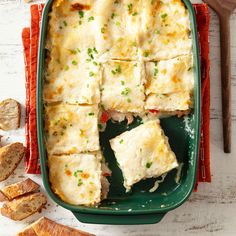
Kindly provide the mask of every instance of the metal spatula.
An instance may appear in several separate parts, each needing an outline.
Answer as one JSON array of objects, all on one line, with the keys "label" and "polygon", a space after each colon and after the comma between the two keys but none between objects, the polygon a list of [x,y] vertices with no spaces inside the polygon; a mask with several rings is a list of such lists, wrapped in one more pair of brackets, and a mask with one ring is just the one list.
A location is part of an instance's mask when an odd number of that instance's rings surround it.
[{"label": "metal spatula", "polygon": [[225,153],[231,153],[231,64],[230,41],[230,16],[233,11],[236,7],[236,0],[202,0],[205,2],[218,14],[220,22],[220,32],[221,38],[220,36],[221,46],[221,66],[222,100],[222,104],[223,126],[224,150]]}]

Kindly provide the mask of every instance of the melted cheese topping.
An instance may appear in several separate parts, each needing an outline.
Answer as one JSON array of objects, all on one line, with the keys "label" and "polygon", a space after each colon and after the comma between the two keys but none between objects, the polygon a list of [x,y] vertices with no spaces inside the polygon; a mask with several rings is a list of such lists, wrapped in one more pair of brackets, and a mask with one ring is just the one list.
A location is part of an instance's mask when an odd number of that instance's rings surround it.
[{"label": "melted cheese topping", "polygon": [[145,60],[156,60],[169,59],[178,56],[190,53],[192,48],[192,40],[189,35],[190,35],[190,23],[188,10],[185,8],[184,3],[180,0],[153,0],[151,1],[143,0],[142,21],[140,36],[140,44],[142,51],[142,55]]},{"label": "melted cheese topping", "polygon": [[138,33],[141,21],[140,15],[141,9],[141,0],[98,0],[96,7],[97,12],[96,17],[97,17],[96,38],[96,44],[99,52],[103,59],[119,59],[134,60],[138,59],[138,51],[139,53],[138,44]]},{"label": "melted cheese topping", "polygon": [[71,104],[95,104],[99,103],[100,99],[100,93],[99,89],[101,81],[101,71],[99,65],[91,65],[91,63],[81,63],[78,65],[76,58],[66,65],[56,66],[54,68],[54,72],[49,74],[46,78],[44,86],[43,94],[45,102],[53,102],[62,101],[67,102]]},{"label": "melted cheese topping", "polygon": [[123,174],[124,180],[124,185],[127,191],[129,191],[132,185],[138,182],[143,179],[161,176],[163,174],[177,167],[178,165],[175,154],[172,152],[167,139],[162,130],[159,123],[159,120],[153,120],[143,124],[135,128],[130,131],[127,131],[116,137],[110,141],[111,146],[115,154],[116,159]]},{"label": "melted cheese topping", "polygon": [[149,110],[168,111],[183,111],[187,110],[192,107],[192,98],[190,93],[188,92],[179,92],[181,93],[161,94],[149,94],[146,100],[145,107],[145,109]]},{"label": "melted cheese topping", "polygon": [[46,131],[46,142],[47,150],[49,154],[71,154],[90,151],[95,151],[100,149],[99,143],[98,128],[98,108],[96,105],[90,106],[71,105],[65,104],[59,104],[57,105],[50,105],[46,106],[45,133]]},{"label": "melted cheese topping", "polygon": [[100,202],[101,194],[101,179],[102,175],[101,166],[101,153],[95,154],[76,154],[72,155],[52,156],[54,155],[48,157],[49,171],[49,177],[53,191],[64,201],[71,204],[80,205],[92,205],[96,204]]},{"label": "melted cheese topping", "polygon": [[87,48],[95,48],[95,38],[94,33],[95,23],[95,0],[56,0],[53,4],[49,22],[49,27],[47,47],[51,52],[50,57],[56,57],[55,59],[60,61],[61,64],[66,65],[68,60],[76,56],[78,60],[84,61],[87,57]]},{"label": "melted cheese topping", "polygon": [[143,83],[142,79],[144,78],[143,73],[143,68],[142,64],[134,62],[115,61],[111,61],[104,64],[102,87],[102,95],[101,102],[106,110],[114,110],[122,112],[142,112],[144,105],[144,90]]},{"label": "melted cheese topping", "polygon": [[180,92],[187,91],[192,91],[194,86],[194,79],[192,67],[193,63],[191,54],[186,56],[178,57],[173,59],[156,62],[146,62],[146,77],[147,81],[146,86],[146,94],[155,93],[163,94]]},{"label": "melted cheese topping", "polygon": [[95,43],[94,29],[95,21],[94,1],[81,1],[67,1],[63,0],[54,2],[50,16],[49,25],[48,40],[46,46],[50,52],[47,63],[47,67],[44,86],[44,100],[48,102],[62,101],[71,103],[88,104],[92,104],[99,103],[100,99],[100,95],[99,88],[101,79],[100,66],[97,58],[98,52]]}]

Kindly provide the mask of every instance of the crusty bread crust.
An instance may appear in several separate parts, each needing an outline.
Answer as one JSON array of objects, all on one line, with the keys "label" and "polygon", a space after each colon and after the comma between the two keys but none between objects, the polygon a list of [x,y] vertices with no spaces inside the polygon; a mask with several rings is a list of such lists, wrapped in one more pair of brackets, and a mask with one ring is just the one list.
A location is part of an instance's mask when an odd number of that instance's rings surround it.
[{"label": "crusty bread crust", "polygon": [[34,230],[38,236],[42,236],[46,235],[51,236],[92,236],[92,234],[87,233],[83,231],[78,230],[64,225],[59,224],[45,217],[42,217],[37,223],[32,225],[32,226]]},{"label": "crusty bread crust", "polygon": [[[15,198],[26,194],[38,190],[40,186],[32,180],[29,178],[26,179],[26,180],[10,185],[5,187],[0,190],[5,196],[8,200],[11,200]],[[1,198],[0,196],[0,200],[1,202]]]},{"label": "crusty bread crust", "polygon": [[2,202],[8,200],[6,196],[1,192],[1,189],[0,192],[0,202]]},{"label": "crusty bread crust", "polygon": [[41,193],[32,193],[13,200],[4,204],[1,209],[1,214],[15,221],[22,220],[35,213],[41,211],[41,210],[46,204],[47,200],[45,196]]},{"label": "crusty bread crust", "polygon": [[12,173],[18,165],[23,157],[25,153],[25,148],[22,143],[20,143],[16,142],[18,143],[13,143],[0,148],[0,181],[2,181],[8,178]]},{"label": "crusty bread crust", "polygon": [[45,217],[42,217],[31,225],[16,235],[19,236],[94,236],[92,234],[63,225],[57,223]]},{"label": "crusty bread crust", "polygon": [[3,100],[0,104],[0,129],[5,130],[11,130],[16,129],[20,127],[21,108],[21,107],[19,103],[15,100],[10,98],[10,99]]},{"label": "crusty bread crust", "polygon": [[16,236],[37,236],[37,235],[33,229],[31,225],[29,226],[22,231],[17,234]]}]

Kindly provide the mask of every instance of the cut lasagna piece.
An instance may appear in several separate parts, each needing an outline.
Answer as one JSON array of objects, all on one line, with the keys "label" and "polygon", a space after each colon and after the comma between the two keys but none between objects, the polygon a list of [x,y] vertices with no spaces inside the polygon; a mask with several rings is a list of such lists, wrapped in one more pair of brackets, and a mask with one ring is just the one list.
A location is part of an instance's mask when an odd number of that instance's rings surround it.
[{"label": "cut lasagna piece", "polygon": [[162,176],[161,175],[168,172],[174,168],[176,168],[178,165],[175,154],[171,149],[168,140],[160,126],[159,120],[153,120],[145,123],[135,128],[130,131],[125,132],[111,140],[110,141],[111,147],[115,154],[116,159],[123,174],[124,180],[124,186],[128,192],[133,185],[143,179]]},{"label": "cut lasagna piece", "polygon": [[55,60],[60,64],[66,66],[68,62],[72,57],[76,57],[78,61],[83,61],[87,58],[92,58],[87,53],[88,48],[95,48],[95,10],[96,0],[57,0],[53,2],[52,10],[50,14],[48,34],[46,47],[50,50],[50,57]]},{"label": "cut lasagna piece", "polygon": [[158,110],[162,112],[183,111],[189,110],[192,106],[193,101],[192,97],[194,85],[194,80],[192,56],[191,54],[183,56],[168,60],[164,60],[157,62],[145,62],[146,76],[146,88],[145,92],[147,96],[145,103],[145,109],[153,109]]},{"label": "cut lasagna piece", "polygon": [[154,110],[162,112],[169,112],[186,111],[193,107],[192,95],[187,91],[183,92],[166,94],[149,94],[146,99],[145,105],[145,109],[148,110]]},{"label": "cut lasagna piece", "polygon": [[138,33],[141,21],[141,0],[98,0],[96,6],[96,46],[103,60],[111,59],[132,60],[137,60],[139,52],[138,45]]},{"label": "cut lasagna piece", "polygon": [[[49,165],[49,175],[51,186],[53,190],[61,199],[67,203],[78,205],[94,205],[99,203],[102,199],[102,186],[101,182],[102,176],[102,170],[101,165],[102,157],[100,152],[95,153],[79,154],[66,155],[58,156],[53,155],[48,157]],[[106,189],[106,191],[109,191],[109,185]],[[107,193],[103,193],[103,197],[107,195]]]},{"label": "cut lasagna piece", "polygon": [[100,90],[99,90],[101,79],[101,71],[99,63],[93,64],[91,62],[87,63],[82,63],[78,64],[78,61],[72,56],[67,65],[57,65],[50,73],[48,70],[45,79],[43,94],[45,102],[67,102],[71,104],[98,104],[100,101]]},{"label": "cut lasagna piece", "polygon": [[194,77],[192,67],[193,67],[192,56],[191,54],[189,55],[183,56],[168,60],[164,60],[157,62],[146,62],[145,66],[146,76],[146,90],[145,92],[147,95],[151,93],[156,93],[163,94],[180,92],[193,90],[194,84]]},{"label": "cut lasagna piece", "polygon": [[105,62],[103,70],[101,102],[105,109],[106,110],[115,110],[121,112],[141,112],[144,108],[144,100],[145,98],[144,93],[143,78],[144,78],[143,74],[144,72],[142,64],[137,62],[114,61],[110,61],[106,63]]},{"label": "cut lasagna piece", "polygon": [[100,149],[99,143],[98,126],[98,108],[96,105],[90,106],[85,106],[64,104],[60,104],[52,105],[47,105],[45,111],[46,112],[45,123],[46,143],[48,154],[72,154],[76,153],[92,151],[96,151]]},{"label": "cut lasagna piece", "polygon": [[139,43],[141,47],[142,54],[143,60],[157,60],[168,59],[182,55],[190,53],[192,46],[192,40],[190,37],[190,22],[188,10],[185,7],[184,3],[180,0],[154,0],[150,1],[142,0],[142,23],[140,32]]}]

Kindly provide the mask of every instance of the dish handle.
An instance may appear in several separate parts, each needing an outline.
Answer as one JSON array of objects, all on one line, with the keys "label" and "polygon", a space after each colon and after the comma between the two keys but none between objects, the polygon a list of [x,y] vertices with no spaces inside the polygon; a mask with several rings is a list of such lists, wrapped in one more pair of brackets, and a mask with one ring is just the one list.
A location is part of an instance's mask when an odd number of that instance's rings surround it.
[{"label": "dish handle", "polygon": [[81,222],[83,223],[102,224],[121,225],[131,225],[148,224],[152,224],[159,223],[165,215],[166,213],[153,214],[149,214],[129,215],[109,215],[93,214],[89,214],[76,212],[72,212],[77,219]]}]

